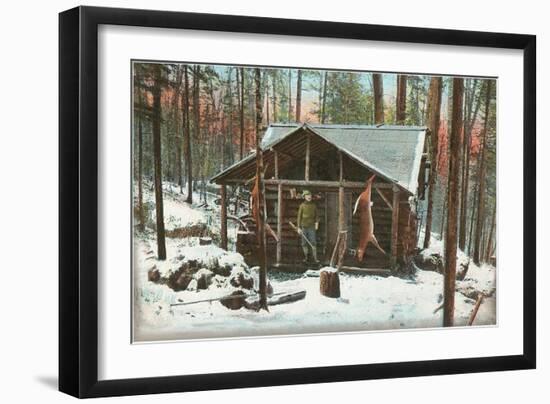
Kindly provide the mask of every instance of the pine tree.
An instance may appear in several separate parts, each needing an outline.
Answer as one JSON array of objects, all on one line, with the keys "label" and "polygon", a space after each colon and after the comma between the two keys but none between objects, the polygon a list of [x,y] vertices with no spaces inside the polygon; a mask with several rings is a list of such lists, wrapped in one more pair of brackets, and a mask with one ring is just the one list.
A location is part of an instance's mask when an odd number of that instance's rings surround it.
[{"label": "pine tree", "polygon": [[241,160],[244,158],[245,142],[244,128],[245,124],[244,117],[244,68],[241,67],[239,71],[240,71],[240,76],[239,106],[240,128],[240,137],[239,144],[240,148],[239,157]]},{"label": "pine tree", "polygon": [[268,310],[267,301],[267,258],[266,245],[265,220],[263,208],[265,207],[264,192],[262,192],[263,182],[263,154],[261,148],[261,130],[262,116],[261,83],[261,69],[255,68],[255,96],[256,103],[255,107],[256,113],[255,127],[256,141],[256,176],[259,191],[257,201],[258,223],[256,224],[258,235],[258,245],[260,265],[259,287],[260,299],[260,308]]},{"label": "pine tree", "polygon": [[323,124],[325,123],[326,115],[326,100],[327,96],[328,78],[328,72],[324,71],[323,75],[322,96],[322,101],[320,107],[320,123]]},{"label": "pine tree", "polygon": [[485,218],[485,194],[486,172],[486,156],[488,132],[488,126],[490,109],[492,80],[487,80],[486,85],[485,112],[485,119],[482,133],[483,137],[480,153],[480,161],[478,171],[479,190],[477,212],[476,227],[474,245],[473,259],[476,266],[480,263],[482,256],[482,242],[481,237],[483,230],[483,225]]},{"label": "pine tree", "polygon": [[384,110],[383,87],[383,82],[381,74],[373,74],[372,76],[374,97],[375,115],[375,124],[379,125],[385,123],[384,114]]},{"label": "pine tree", "polygon": [[154,78],[154,82],[152,91],[153,95],[153,138],[154,160],[155,205],[156,217],[158,260],[166,260],[166,255],[165,235],[164,220],[163,199],[162,180],[161,145],[161,118],[162,114],[161,107],[161,91],[162,71],[162,66],[158,64],[153,65]]},{"label": "pine tree", "polygon": [[406,107],[407,85],[407,75],[397,75],[397,84],[396,107],[396,122],[399,126],[405,124],[406,116]]},{"label": "pine tree", "polygon": [[430,169],[428,191],[427,212],[425,230],[425,235],[423,247],[428,248],[430,244],[432,225],[434,194],[438,168],[438,157],[439,146],[438,142],[439,134],[440,118],[442,87],[442,81],[441,77],[432,77],[430,83],[428,101],[428,113],[427,122],[430,133]]},{"label": "pine tree", "polygon": [[480,96],[476,96],[476,92],[478,85],[478,80],[474,79],[469,90],[465,96],[466,112],[464,130],[463,157],[462,178],[461,192],[460,209],[459,238],[459,248],[464,251],[466,246],[467,222],[468,202],[469,192],[470,162],[471,152],[472,132],[479,108],[480,104]]},{"label": "pine tree", "polygon": [[445,259],[444,292],[443,325],[448,327],[454,325],[454,310],[457,254],[457,235],[459,184],[461,137],[463,122],[462,108],[463,108],[463,78],[453,78],[453,93],[452,124],[450,138],[450,151],[448,185],[448,192],[447,225],[445,241]]},{"label": "pine tree", "polygon": [[298,70],[297,75],[297,80],[296,101],[296,122],[300,122],[301,121],[301,117],[302,89],[302,70]]},{"label": "pine tree", "polygon": [[189,97],[190,97],[188,65],[184,65],[184,80],[183,105],[184,145],[186,165],[187,183],[187,197],[186,202],[192,205],[193,197],[193,191],[192,148],[189,111],[190,107]]}]

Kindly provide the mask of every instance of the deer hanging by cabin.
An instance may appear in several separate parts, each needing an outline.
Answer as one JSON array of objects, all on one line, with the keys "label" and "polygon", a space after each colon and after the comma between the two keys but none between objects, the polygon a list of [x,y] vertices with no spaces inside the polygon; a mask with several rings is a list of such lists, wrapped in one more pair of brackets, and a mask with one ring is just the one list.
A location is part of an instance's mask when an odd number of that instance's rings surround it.
[{"label": "deer hanging by cabin", "polygon": [[367,185],[364,191],[359,196],[355,204],[353,215],[359,212],[360,224],[360,237],[357,249],[357,258],[360,263],[363,260],[364,254],[367,247],[370,241],[379,251],[386,255],[386,253],[379,244],[374,234],[374,223],[371,208],[372,205],[371,198],[372,185],[376,175],[372,175],[367,181]]}]

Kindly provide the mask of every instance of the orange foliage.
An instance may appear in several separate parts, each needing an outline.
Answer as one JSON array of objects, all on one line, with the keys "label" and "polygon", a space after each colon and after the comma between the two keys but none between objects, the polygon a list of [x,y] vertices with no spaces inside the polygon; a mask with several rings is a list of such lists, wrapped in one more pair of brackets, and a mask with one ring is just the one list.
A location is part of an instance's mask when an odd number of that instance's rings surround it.
[{"label": "orange foliage", "polygon": [[[438,173],[440,176],[447,177],[448,171],[448,161],[449,157],[448,148],[449,134],[450,128],[449,128],[446,120],[441,120],[438,135],[438,145],[439,149],[438,160]],[[476,120],[472,126],[470,146],[470,162],[475,161],[480,149],[481,137],[481,133],[483,126],[482,121]],[[464,130],[461,135],[462,137],[462,141],[464,141]]]}]

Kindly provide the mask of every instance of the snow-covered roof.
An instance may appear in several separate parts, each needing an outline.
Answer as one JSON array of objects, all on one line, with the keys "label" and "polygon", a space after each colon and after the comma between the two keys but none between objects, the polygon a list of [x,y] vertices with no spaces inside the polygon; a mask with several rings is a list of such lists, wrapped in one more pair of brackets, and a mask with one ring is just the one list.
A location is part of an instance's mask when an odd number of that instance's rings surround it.
[{"label": "snow-covered roof", "polygon": [[[275,147],[280,142],[301,129],[309,130],[337,148],[362,165],[374,171],[388,180],[395,183],[412,194],[416,194],[418,183],[418,178],[427,128],[418,126],[382,126],[360,125],[292,124],[272,124],[267,129],[262,140],[261,146],[262,150],[268,150]],[[241,164],[254,159],[254,153],[215,176],[213,180],[225,175]]]}]

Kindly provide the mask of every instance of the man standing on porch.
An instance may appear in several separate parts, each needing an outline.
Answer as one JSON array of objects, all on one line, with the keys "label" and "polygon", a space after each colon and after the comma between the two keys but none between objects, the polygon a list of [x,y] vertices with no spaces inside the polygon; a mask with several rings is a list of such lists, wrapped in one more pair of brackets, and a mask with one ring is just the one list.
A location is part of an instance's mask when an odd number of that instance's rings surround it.
[{"label": "man standing on porch", "polygon": [[312,193],[308,190],[303,190],[303,196],[305,200],[299,207],[297,218],[297,225],[302,236],[301,244],[304,254],[304,263],[308,262],[309,249],[307,244],[311,247],[313,259],[315,263],[319,262],[317,258],[316,237],[316,230],[318,230],[319,224],[316,205],[312,200]]}]

